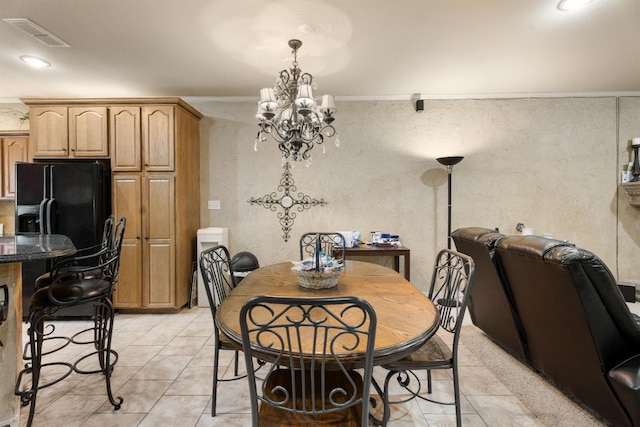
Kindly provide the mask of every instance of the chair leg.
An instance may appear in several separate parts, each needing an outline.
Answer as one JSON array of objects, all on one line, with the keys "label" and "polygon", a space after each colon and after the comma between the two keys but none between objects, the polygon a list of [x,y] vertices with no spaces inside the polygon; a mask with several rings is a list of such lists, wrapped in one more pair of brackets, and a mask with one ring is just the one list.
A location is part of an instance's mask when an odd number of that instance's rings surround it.
[{"label": "chair leg", "polygon": [[29,344],[31,355],[31,364],[26,366],[26,370],[31,372],[31,388],[25,394],[21,395],[22,406],[29,405],[29,412],[26,426],[31,427],[35,413],[36,402],[39,385],[40,376],[42,361],[42,351],[44,335],[44,313],[40,311],[36,312],[31,320],[31,324],[29,328]]},{"label": "chair leg", "polygon": [[427,370],[427,393],[430,394],[432,393],[432,381],[431,370]]},{"label": "chair leg", "polygon": [[389,383],[392,378],[396,375],[400,375],[399,372],[392,371],[388,371],[384,381],[383,402],[384,406],[383,413],[383,417],[381,425],[383,426],[387,426],[390,416],[390,400]]},{"label": "chair leg", "polygon": [[238,377],[239,367],[239,351],[235,351],[234,360],[234,376],[237,377]]},{"label": "chair leg", "polygon": [[112,339],[114,320],[114,315],[113,306],[109,298],[105,298],[98,306],[96,310],[96,327],[99,331],[99,347],[98,351],[101,367],[104,373],[108,397],[115,410],[119,410],[124,399],[120,396],[114,398],[111,385],[111,376],[117,359],[112,363],[111,359],[112,353]]},{"label": "chair leg", "polygon": [[458,373],[457,370],[457,366],[454,365],[453,369],[453,376],[454,396],[454,400],[456,415],[456,423],[457,427],[462,427],[460,394]]},{"label": "chair leg", "polygon": [[214,354],[213,378],[212,399],[211,416],[214,417],[216,416],[217,394],[218,377],[219,357],[219,352],[218,343],[216,342]]},{"label": "chair leg", "polygon": [[[119,410],[123,401],[122,396],[114,397],[111,384],[111,377],[119,355],[112,348],[112,339],[114,319],[114,315],[113,306],[109,298],[106,297],[98,301],[93,301],[94,311],[94,316],[93,327],[76,333],[71,339],[73,343],[83,345],[94,345],[95,351],[79,358],[73,366],[73,370],[79,374],[87,374],[102,373],[105,377],[105,384],[108,398],[115,410]],[[79,367],[84,360],[94,356],[98,358],[99,369],[95,370],[84,370]],[[89,341],[82,340],[81,336],[88,331],[92,331],[93,339]]]}]

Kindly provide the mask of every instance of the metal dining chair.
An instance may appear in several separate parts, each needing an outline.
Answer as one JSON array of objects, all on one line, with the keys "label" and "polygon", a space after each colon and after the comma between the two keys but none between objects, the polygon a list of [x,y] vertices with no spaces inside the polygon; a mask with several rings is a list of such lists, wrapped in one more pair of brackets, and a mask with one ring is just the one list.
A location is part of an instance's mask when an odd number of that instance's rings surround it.
[{"label": "metal dining chair", "polygon": [[338,261],[343,262],[345,261],[346,253],[346,240],[342,234],[335,232],[309,232],[302,235],[300,239],[300,260],[312,257],[316,259],[316,268],[319,268],[319,263],[320,253],[329,254],[333,255],[338,253],[340,257],[336,257]]},{"label": "metal dining chair", "polygon": [[[463,318],[466,310],[474,275],[475,265],[471,257],[449,249],[443,249],[437,255],[434,266],[428,295],[438,309],[440,316],[440,331],[450,333],[453,337],[451,346],[447,345],[438,335],[434,335],[422,346],[407,356],[397,361],[381,366],[389,371],[385,377],[383,389],[373,380],[374,387],[382,397],[384,408],[382,425],[386,425],[390,417],[390,403],[403,403],[417,397],[438,404],[455,405],[457,427],[461,427],[460,393],[458,371],[458,347]],[[451,369],[453,374],[454,402],[438,401],[424,395],[421,389],[421,383],[416,371],[427,371],[427,395],[432,394],[431,369]],[[395,401],[390,401],[389,384],[394,375],[398,385],[410,393],[410,397]]]},{"label": "metal dining chair", "polygon": [[[216,416],[217,396],[217,387],[219,382],[224,382],[238,380],[246,377],[246,374],[240,375],[239,370],[239,351],[218,328],[215,317],[218,307],[236,286],[237,282],[230,259],[229,249],[222,245],[217,245],[201,252],[199,261],[200,269],[205,286],[213,321],[214,329],[214,361],[211,416]],[[234,351],[234,372],[232,377],[226,378],[219,378],[218,373],[220,350]],[[261,361],[257,369],[265,363]]]},{"label": "metal dining chair", "polygon": [[[240,327],[250,390],[252,413],[252,425],[313,425],[368,426],[369,410],[369,393],[373,368],[373,354],[376,330],[376,314],[369,303],[357,297],[330,297],[310,298],[260,296],[249,299],[240,310]],[[260,385],[260,393],[253,370],[252,351],[255,357],[263,357],[273,362]],[[361,374],[354,368],[363,368]]]}]

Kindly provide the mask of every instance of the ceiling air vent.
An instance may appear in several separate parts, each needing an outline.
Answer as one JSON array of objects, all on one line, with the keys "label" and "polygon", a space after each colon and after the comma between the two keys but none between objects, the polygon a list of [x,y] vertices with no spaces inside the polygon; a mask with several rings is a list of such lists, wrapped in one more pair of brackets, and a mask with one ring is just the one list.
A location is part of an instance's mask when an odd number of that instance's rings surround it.
[{"label": "ceiling air vent", "polygon": [[25,18],[9,18],[7,19],[3,19],[3,21],[13,26],[34,38],[50,47],[69,47],[70,45],[63,41],[63,40],[47,31],[30,20]]}]

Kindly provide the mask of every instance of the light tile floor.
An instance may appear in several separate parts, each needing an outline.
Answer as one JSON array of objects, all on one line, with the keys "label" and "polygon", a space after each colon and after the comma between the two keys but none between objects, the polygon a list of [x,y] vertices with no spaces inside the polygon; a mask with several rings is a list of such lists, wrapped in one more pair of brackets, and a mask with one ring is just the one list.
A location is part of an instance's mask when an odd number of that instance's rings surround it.
[{"label": "light tile floor", "polygon": [[[250,425],[250,407],[246,382],[242,380],[219,384],[217,417],[210,417],[213,359],[212,322],[209,308],[193,308],[174,314],[116,314],[113,346],[120,354],[113,377],[113,391],[124,399],[121,409],[116,412],[107,401],[103,378],[101,374],[85,375],[72,374],[64,380],[39,392],[34,426],[110,426],[117,427],[140,426],[172,426],[189,427],[222,426],[229,427]],[[465,346],[464,333],[461,340],[459,365],[461,378],[463,423],[465,427],[504,426],[544,426],[541,422]],[[455,426],[454,407],[413,400],[407,403],[394,405],[390,426]],[[434,376],[434,395],[446,400],[452,397],[452,381],[448,370]],[[56,334],[65,335],[88,326],[89,321],[58,321],[52,323],[57,327]],[[87,346],[71,345],[54,354],[57,359],[75,360]],[[222,351],[221,371],[226,372],[233,352]],[[22,426],[26,420],[26,408],[22,408]],[[380,370],[375,376],[382,382],[384,373]],[[43,377],[51,377],[53,372],[43,373]]]}]

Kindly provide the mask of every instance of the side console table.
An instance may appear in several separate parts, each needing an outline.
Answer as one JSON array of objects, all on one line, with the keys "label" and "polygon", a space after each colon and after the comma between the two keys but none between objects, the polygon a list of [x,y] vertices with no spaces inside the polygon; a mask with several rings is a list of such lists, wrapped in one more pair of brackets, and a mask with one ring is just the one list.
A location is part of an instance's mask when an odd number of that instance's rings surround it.
[{"label": "side console table", "polygon": [[348,259],[360,256],[372,256],[376,257],[380,256],[394,256],[394,267],[395,271],[400,272],[400,257],[403,257],[404,276],[407,281],[410,281],[410,250],[405,247],[386,246],[366,245],[360,245],[353,248],[346,248],[346,258]]}]

